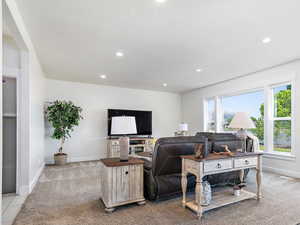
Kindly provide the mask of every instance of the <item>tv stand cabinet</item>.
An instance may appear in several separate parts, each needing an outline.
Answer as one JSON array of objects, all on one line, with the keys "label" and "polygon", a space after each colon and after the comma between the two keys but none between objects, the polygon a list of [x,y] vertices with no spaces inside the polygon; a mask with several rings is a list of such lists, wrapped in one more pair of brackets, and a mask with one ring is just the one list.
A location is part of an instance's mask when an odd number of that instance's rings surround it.
[{"label": "tv stand cabinet", "polygon": [[[154,138],[150,137],[130,137],[130,147],[129,154],[132,155],[133,155],[138,152],[152,152],[154,149]],[[120,147],[119,138],[108,138],[107,141],[107,157],[110,158],[116,157],[120,157]]]}]

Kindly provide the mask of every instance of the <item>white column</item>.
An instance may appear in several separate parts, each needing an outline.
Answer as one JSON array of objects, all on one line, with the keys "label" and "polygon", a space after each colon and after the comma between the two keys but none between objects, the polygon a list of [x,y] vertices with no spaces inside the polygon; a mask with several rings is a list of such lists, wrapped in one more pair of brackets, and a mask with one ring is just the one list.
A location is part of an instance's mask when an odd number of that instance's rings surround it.
[{"label": "white column", "polygon": [[264,136],[265,140],[264,141],[265,147],[265,151],[268,152],[272,151],[273,149],[273,116],[274,110],[273,91],[271,87],[270,86],[266,86],[265,89],[264,93],[265,95],[264,114],[264,122],[265,120],[264,127]]},{"label": "white column", "polygon": [[223,131],[223,113],[221,99],[220,97],[216,96],[215,99],[215,111],[216,119],[215,117],[216,127],[216,132],[220,132]]}]

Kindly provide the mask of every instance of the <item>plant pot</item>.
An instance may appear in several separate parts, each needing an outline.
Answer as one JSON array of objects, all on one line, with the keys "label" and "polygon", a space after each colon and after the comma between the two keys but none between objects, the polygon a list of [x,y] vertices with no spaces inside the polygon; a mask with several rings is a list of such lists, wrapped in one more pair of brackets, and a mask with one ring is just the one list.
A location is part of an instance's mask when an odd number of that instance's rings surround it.
[{"label": "plant pot", "polygon": [[56,153],[58,154],[54,154],[54,157],[55,165],[65,165],[67,162],[67,154],[63,153]]}]

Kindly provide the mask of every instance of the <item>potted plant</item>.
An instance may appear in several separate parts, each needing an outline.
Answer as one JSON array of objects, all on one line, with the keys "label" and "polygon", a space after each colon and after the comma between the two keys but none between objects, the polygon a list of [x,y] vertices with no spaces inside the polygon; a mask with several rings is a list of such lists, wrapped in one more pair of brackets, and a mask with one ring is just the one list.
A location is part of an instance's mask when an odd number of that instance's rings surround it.
[{"label": "potted plant", "polygon": [[74,127],[79,125],[79,121],[84,118],[81,115],[82,110],[81,107],[76,106],[70,101],[63,101],[57,100],[50,103],[46,110],[46,117],[47,119],[54,129],[51,137],[61,141],[58,153],[54,154],[54,160],[56,165],[62,165],[66,164],[67,160],[67,154],[63,152],[63,146],[67,138],[71,138],[71,133],[74,129]]}]

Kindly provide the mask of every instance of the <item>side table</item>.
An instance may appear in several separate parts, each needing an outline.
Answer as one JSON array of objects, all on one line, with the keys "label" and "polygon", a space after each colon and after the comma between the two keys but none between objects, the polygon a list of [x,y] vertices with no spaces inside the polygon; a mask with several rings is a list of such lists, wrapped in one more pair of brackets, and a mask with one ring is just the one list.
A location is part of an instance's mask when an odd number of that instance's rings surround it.
[{"label": "side table", "polygon": [[120,162],[120,158],[109,158],[101,159],[102,166],[101,171],[101,198],[106,208],[104,209],[108,212],[113,212],[115,209],[115,207],[127,204],[136,202],[140,205],[145,204],[144,191],[143,171],[143,167],[144,161],[140,159],[136,158],[130,157],[127,162]]}]

